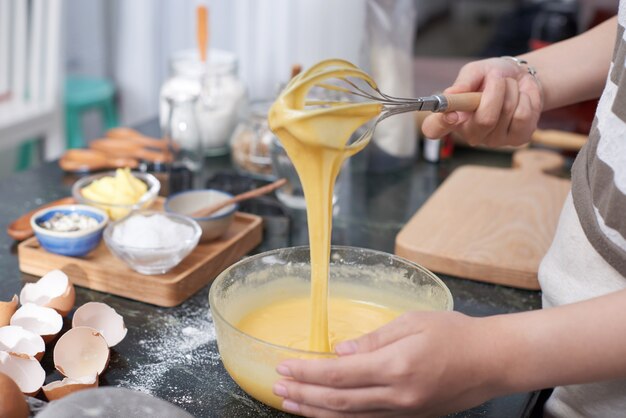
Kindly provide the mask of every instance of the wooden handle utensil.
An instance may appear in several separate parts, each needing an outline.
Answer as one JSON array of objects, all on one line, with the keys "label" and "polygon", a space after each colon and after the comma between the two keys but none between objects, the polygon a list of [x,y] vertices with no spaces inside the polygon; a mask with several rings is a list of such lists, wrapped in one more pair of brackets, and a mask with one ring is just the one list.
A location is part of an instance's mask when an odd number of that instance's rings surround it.
[{"label": "wooden handle utensil", "polygon": [[139,163],[136,159],[124,157],[113,157],[103,152],[97,150],[83,149],[70,149],[59,159],[59,165],[63,171],[76,173],[79,172],[89,172],[110,169],[123,168],[127,167],[133,169],[138,167]]},{"label": "wooden handle utensil", "polygon": [[209,35],[208,8],[204,5],[198,5],[196,9],[196,36],[197,44],[201,60],[205,64],[207,60],[207,51],[208,49]]},{"label": "wooden handle utensil", "polygon": [[188,216],[195,218],[200,218],[207,217],[223,208],[235,203],[261,196],[269,193],[283,186],[287,183],[287,179],[280,179],[270,184],[257,188],[235,196],[234,197],[193,212]]},{"label": "wooden handle utensil", "polygon": [[22,241],[34,235],[34,233],[30,225],[30,218],[38,211],[45,208],[62,205],[77,203],[73,197],[66,197],[55,201],[50,202],[28,212],[18,218],[9,224],[7,228],[7,233],[9,236],[17,241]]},{"label": "wooden handle utensil", "polygon": [[482,93],[478,92],[472,92],[468,93],[444,94],[441,95],[447,100],[448,105],[445,112],[462,111],[466,111],[471,112],[475,111],[478,107],[481,101]]},{"label": "wooden handle utensil", "polygon": [[119,127],[117,128],[113,128],[108,130],[105,135],[107,139],[120,140],[129,141],[140,146],[159,150],[168,151],[168,144],[165,140],[154,138],[144,135],[135,129],[123,127]]},{"label": "wooden handle utensil", "polygon": [[135,143],[125,141],[113,140],[104,138],[106,139],[98,139],[90,141],[89,146],[92,149],[98,150],[114,157],[127,157],[154,162],[168,162],[172,160],[170,152],[160,151],[155,151],[147,149],[140,145]]},{"label": "wooden handle utensil", "polygon": [[557,130],[544,130],[536,129],[531,138],[531,143],[569,151],[577,151],[581,149],[588,140],[588,136],[586,135],[576,133]]}]

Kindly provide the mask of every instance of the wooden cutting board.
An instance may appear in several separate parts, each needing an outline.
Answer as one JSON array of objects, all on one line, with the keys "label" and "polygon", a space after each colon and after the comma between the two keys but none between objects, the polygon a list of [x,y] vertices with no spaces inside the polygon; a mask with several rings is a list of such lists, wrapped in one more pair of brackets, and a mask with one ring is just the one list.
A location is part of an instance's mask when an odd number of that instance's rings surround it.
[{"label": "wooden cutting board", "polygon": [[520,150],[513,155],[513,169],[476,166],[465,166],[455,170],[403,228],[396,238],[396,254],[418,263],[433,271],[459,277],[529,289],[539,289],[537,274],[540,262],[547,251],[554,235],[562,206],[570,188],[570,181],[547,174],[561,169],[564,162],[559,154],[541,150]]},{"label": "wooden cutting board", "polygon": [[[84,257],[71,257],[49,253],[40,246],[36,237],[30,238],[18,245],[18,257],[20,271],[37,276],[41,276],[53,269],[60,269],[66,273],[74,284],[80,286],[160,306],[168,307],[177,306],[215,278],[221,272],[257,246],[262,241],[262,217],[250,214],[236,212],[233,222],[226,233],[218,239],[207,243],[201,243],[175,268],[163,275],[143,275],[134,271],[111,253],[103,242],[93,251]],[[158,199],[157,206],[162,202]]]}]

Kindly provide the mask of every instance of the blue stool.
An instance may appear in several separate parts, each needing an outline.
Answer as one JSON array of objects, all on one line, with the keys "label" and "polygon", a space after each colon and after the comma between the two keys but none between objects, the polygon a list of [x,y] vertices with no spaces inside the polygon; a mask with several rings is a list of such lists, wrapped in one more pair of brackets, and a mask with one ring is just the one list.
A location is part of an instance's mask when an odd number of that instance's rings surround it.
[{"label": "blue stool", "polygon": [[83,112],[93,109],[99,110],[102,114],[104,125],[108,129],[118,126],[118,118],[114,100],[115,88],[110,80],[84,77],[68,77],[65,82],[65,100],[67,148],[78,148],[85,145],[83,138],[81,126],[81,119]]}]

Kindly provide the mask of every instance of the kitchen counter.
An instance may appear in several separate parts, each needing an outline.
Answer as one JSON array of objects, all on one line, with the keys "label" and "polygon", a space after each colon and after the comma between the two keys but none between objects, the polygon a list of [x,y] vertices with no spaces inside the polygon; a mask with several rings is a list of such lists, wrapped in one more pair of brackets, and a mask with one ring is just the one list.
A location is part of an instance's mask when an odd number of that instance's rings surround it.
[{"label": "kitchen counter", "polygon": [[[125,340],[113,349],[109,366],[100,380],[102,386],[122,386],[148,393],[170,401],[198,417],[276,417],[287,416],[265,406],[248,397],[230,378],[223,367],[216,345],[214,328],[208,310],[208,285],[177,308],[161,308],[77,287],[76,307],[88,301],[106,302],[124,316],[129,331]],[[452,160],[437,165],[420,161],[409,168],[392,173],[374,174],[351,170],[341,175],[333,233],[333,243],[371,248],[393,253],[395,235],[454,168],[466,164],[475,164],[510,167],[510,154],[458,148]],[[0,218],[2,231],[16,217],[46,202],[70,195],[70,189],[75,177],[65,175],[53,161],[33,170],[16,174],[0,182]],[[473,316],[480,316],[537,309],[541,302],[539,292],[525,291],[444,276],[440,276],[449,287],[454,297],[455,309]],[[304,213],[300,211],[288,211],[289,219],[269,225],[263,242],[256,252],[283,246],[305,245],[308,241]],[[535,394],[524,393],[495,399],[473,409],[452,415],[458,417],[525,417],[534,402]],[[0,234],[0,299],[7,300],[21,289],[23,280],[32,278],[19,273],[16,245],[7,235]],[[228,157],[207,159],[206,178],[220,172],[233,171]],[[47,374],[46,383],[60,377],[53,367],[52,351],[49,347],[43,361]],[[152,122],[141,127],[145,133],[156,135],[156,123]],[[66,318],[65,328],[70,326]]]}]

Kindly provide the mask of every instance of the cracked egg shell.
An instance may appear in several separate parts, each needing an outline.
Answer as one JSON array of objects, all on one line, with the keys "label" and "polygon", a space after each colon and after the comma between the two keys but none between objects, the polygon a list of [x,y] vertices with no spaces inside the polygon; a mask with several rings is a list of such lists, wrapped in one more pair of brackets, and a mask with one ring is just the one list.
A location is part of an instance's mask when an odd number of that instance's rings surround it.
[{"label": "cracked egg shell", "polygon": [[52,341],[62,328],[63,322],[61,315],[51,308],[46,307],[42,307],[32,303],[27,303],[20,307],[11,318],[10,324],[20,326],[25,329],[41,336],[46,343]]},{"label": "cracked egg shell", "polygon": [[106,304],[97,302],[88,302],[77,309],[73,316],[72,327],[87,326],[98,330],[106,340],[109,347],[113,347],[123,340],[127,332],[124,322],[123,317],[117,313],[114,309]]},{"label": "cracked egg shell", "polygon": [[21,392],[30,396],[35,396],[43,384],[45,379],[45,372],[39,362],[34,358],[26,355],[14,354],[0,351],[0,372],[5,374],[15,381]]},{"label": "cracked egg shell", "polygon": [[45,344],[43,338],[39,335],[16,325],[10,325],[8,326],[0,327],[0,350],[16,354],[22,354],[33,357],[39,361],[41,361],[45,351]]},{"label": "cracked egg shell", "polygon": [[0,417],[21,418],[29,418],[29,409],[25,399],[18,386],[12,378],[3,373],[0,373]]},{"label": "cracked egg shell", "polygon": [[11,301],[0,301],[0,326],[9,325],[11,318],[16,311],[18,306],[18,296],[14,295]]},{"label": "cracked egg shell", "polygon": [[101,375],[108,363],[110,351],[104,337],[97,330],[90,327],[81,326],[81,327],[72,328],[60,337],[55,346],[53,354],[53,358],[56,369],[65,376],[73,379],[77,379],[95,375]]},{"label": "cracked egg shell", "polygon": [[67,377],[59,381],[54,381],[42,387],[42,390],[49,401],[57,400],[65,396],[78,391],[98,387],[98,375],[93,375],[91,376],[87,376],[76,379],[68,378]]},{"label": "cracked egg shell", "polygon": [[31,303],[38,305],[55,309],[60,315],[65,316],[70,312],[74,305],[75,301],[75,290],[67,275],[60,270],[52,270],[39,279],[37,282],[25,284],[20,293],[20,299],[22,304]]}]

